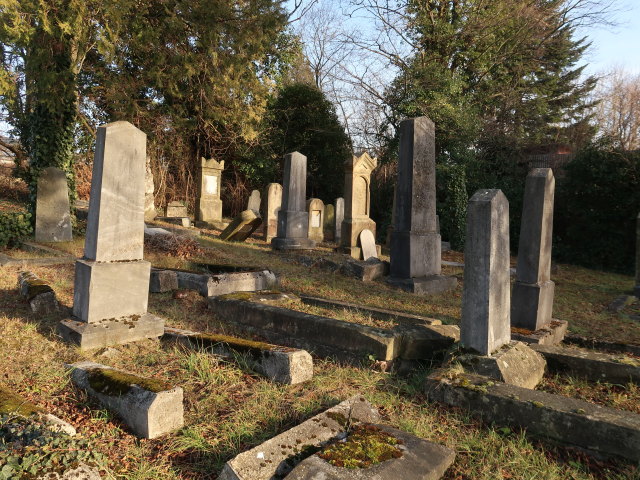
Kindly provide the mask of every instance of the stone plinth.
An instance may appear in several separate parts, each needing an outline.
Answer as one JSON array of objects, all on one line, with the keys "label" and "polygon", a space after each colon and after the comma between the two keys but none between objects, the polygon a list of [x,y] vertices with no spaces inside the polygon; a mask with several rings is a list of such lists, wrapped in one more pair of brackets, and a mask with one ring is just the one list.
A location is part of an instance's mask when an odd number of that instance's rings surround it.
[{"label": "stone plinth", "polygon": [[67,180],[65,173],[60,169],[53,167],[48,167],[41,172],[37,183],[35,230],[35,241],[40,242],[64,242],[72,240],[72,230]]},{"label": "stone plinth", "polygon": [[335,238],[335,242],[339,244],[341,243],[342,233],[342,225],[344,218],[344,213],[345,209],[344,204],[344,198],[340,197],[336,199],[335,206],[335,222],[334,226]]},{"label": "stone plinth", "polygon": [[221,178],[224,167],[224,160],[218,162],[213,159],[209,159],[201,158],[200,183],[198,193],[198,206],[196,214],[197,221],[207,224],[218,225],[222,220],[222,202],[220,198],[221,188]]},{"label": "stone plinth", "polygon": [[309,217],[309,238],[314,241],[319,243],[324,241],[324,204],[321,199],[313,198],[308,200],[306,206]]},{"label": "stone plinth", "polygon": [[220,233],[219,238],[228,241],[244,241],[262,224],[262,219],[252,210],[245,210],[239,215]]},{"label": "stone plinth", "polygon": [[282,204],[282,186],[277,183],[270,183],[267,187],[264,195],[265,199],[263,203],[262,216],[264,227],[263,238],[266,242],[270,242],[277,234],[278,214]]},{"label": "stone plinth", "polygon": [[277,236],[272,239],[272,247],[278,250],[301,249],[311,249],[315,247],[315,241],[308,239],[309,216],[306,210],[306,177],[307,157],[297,152],[286,154],[285,158],[282,205],[278,215],[278,221]]},{"label": "stone plinth", "polygon": [[513,288],[511,304],[511,326],[537,331],[551,322],[555,284],[550,280],[554,195],[555,181],[551,168],[536,168],[529,173],[526,180],[516,274],[516,281]]},{"label": "stone plinth", "polygon": [[461,342],[464,347],[475,351],[483,355],[489,355],[510,341],[510,292],[509,207],[507,199],[500,190],[479,190],[473,195],[468,204],[465,251],[464,288],[462,305],[461,332]]},{"label": "stone plinth", "polygon": [[359,156],[354,156],[345,162],[345,209],[341,235],[341,251],[349,254],[356,259],[361,259],[361,251],[358,247],[360,232],[365,229],[372,231],[375,238],[376,224],[370,217],[370,177],[372,172],[377,166],[377,159],[370,157],[366,152]]}]

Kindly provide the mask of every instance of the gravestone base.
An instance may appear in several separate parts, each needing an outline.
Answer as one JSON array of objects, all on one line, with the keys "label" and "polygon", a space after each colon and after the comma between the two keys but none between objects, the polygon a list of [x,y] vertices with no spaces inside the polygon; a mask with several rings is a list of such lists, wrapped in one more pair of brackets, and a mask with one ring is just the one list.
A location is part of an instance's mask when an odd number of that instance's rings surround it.
[{"label": "gravestone base", "polygon": [[400,278],[390,277],[386,279],[389,284],[418,295],[429,295],[442,293],[456,288],[457,284],[457,278],[453,276],[437,275],[430,275],[430,276],[414,278]]},{"label": "gravestone base", "polygon": [[522,342],[512,341],[488,356],[470,353],[455,358],[468,372],[492,378],[508,384],[531,389],[535,388],[542,379],[546,366],[544,357]]},{"label": "gravestone base", "polygon": [[[344,247],[338,247],[337,252],[347,254],[353,258],[357,260],[362,260],[362,248],[357,246],[352,246]],[[381,255],[381,245],[375,244],[377,255],[379,258]]]},{"label": "gravestone base", "polygon": [[524,329],[511,327],[511,339],[530,344],[551,345],[556,345],[562,342],[566,334],[568,326],[568,321],[553,319],[548,324],[535,331],[528,331]]},{"label": "gravestone base", "polygon": [[271,240],[272,247],[276,250],[310,250],[316,248],[316,242],[310,239],[306,238],[286,238],[276,237]]},{"label": "gravestone base", "polygon": [[77,345],[82,349],[92,349],[105,347],[118,344],[124,344],[151,338],[158,338],[164,334],[164,319],[151,314],[146,314],[104,320],[94,323],[83,322],[73,318],[62,320],[58,326],[58,332],[65,342]]},{"label": "gravestone base", "polygon": [[552,317],[552,313],[555,285],[551,280],[537,284],[532,284],[516,281],[513,287],[511,305],[511,325],[515,327],[528,329],[536,331],[540,329],[549,322]]}]

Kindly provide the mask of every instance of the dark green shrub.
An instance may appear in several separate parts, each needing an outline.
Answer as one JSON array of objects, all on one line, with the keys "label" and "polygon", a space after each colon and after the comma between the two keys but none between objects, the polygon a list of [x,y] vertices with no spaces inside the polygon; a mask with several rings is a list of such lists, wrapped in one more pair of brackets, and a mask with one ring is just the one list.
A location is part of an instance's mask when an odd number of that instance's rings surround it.
[{"label": "dark green shrub", "polygon": [[466,224],[466,214],[468,199],[467,195],[465,167],[462,165],[454,164],[442,165],[437,165],[438,207],[440,226],[443,239],[449,240],[452,250],[462,251],[464,248]]},{"label": "dark green shrub", "polygon": [[640,208],[640,151],[626,152],[602,143],[586,147],[565,167],[566,176],[558,181],[556,199],[554,229],[554,255],[560,260],[589,267],[631,273],[633,269],[635,248],[635,221]]},{"label": "dark green shrub", "polygon": [[4,213],[0,214],[0,247],[11,247],[17,245],[22,238],[29,236],[33,233],[33,229],[31,221],[32,217],[30,213],[22,212],[16,213]]}]

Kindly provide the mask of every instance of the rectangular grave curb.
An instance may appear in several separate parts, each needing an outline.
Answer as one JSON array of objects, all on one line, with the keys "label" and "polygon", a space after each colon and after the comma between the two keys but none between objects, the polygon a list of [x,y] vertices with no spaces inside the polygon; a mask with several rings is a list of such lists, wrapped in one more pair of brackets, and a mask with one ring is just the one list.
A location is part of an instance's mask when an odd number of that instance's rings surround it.
[{"label": "rectangular grave curb", "polygon": [[612,342],[590,338],[574,334],[570,334],[565,336],[563,343],[575,345],[585,348],[609,352],[622,353],[630,353],[634,355],[640,356],[640,344],[628,344],[616,342]]},{"label": "rectangular grave curb", "polygon": [[[265,344],[273,348],[267,349],[249,348],[243,345],[234,345],[232,337],[228,337],[228,342],[218,337],[223,336],[210,335],[174,328],[165,328],[163,340],[175,341],[193,348],[203,349],[228,358],[234,357],[234,353],[244,354],[248,352],[252,369],[264,376],[276,382],[291,385],[300,383],[310,380],[313,376],[313,360],[310,354],[304,350],[300,350]],[[236,338],[240,343],[244,339]]]},{"label": "rectangular grave curb", "polygon": [[495,382],[486,377],[467,374],[459,375],[454,379],[446,379],[446,371],[440,370],[431,374],[426,380],[425,391],[429,399],[449,406],[463,408],[488,423],[526,428],[528,432],[554,441],[587,449],[606,456],[621,457],[636,462],[640,461],[640,415],[596,405],[580,400]]},{"label": "rectangular grave curb", "polygon": [[549,370],[553,372],[567,372],[582,377],[587,377],[589,380],[623,384],[631,382],[640,384],[640,361],[633,363],[631,358],[622,356],[590,351],[585,349],[546,345],[530,345],[531,348],[544,356]]},{"label": "rectangular grave curb", "polygon": [[301,460],[305,449],[312,449],[323,445],[345,431],[345,427],[348,423],[355,422],[375,423],[379,421],[380,417],[376,409],[362,397],[354,396],[247,451],[241,453],[226,463],[217,480],[270,480],[274,478],[282,478]]},{"label": "rectangular grave curb", "polygon": [[90,386],[89,375],[92,369],[105,369],[119,371],[110,367],[89,361],[81,361],[67,366],[71,371],[71,379],[76,386],[85,390],[108,408],[116,412],[131,429],[136,436],[150,439],[155,438],[182,427],[184,423],[183,412],[183,389],[178,387],[158,392],[149,391],[133,383],[127,393],[122,395],[107,395],[96,391]]}]

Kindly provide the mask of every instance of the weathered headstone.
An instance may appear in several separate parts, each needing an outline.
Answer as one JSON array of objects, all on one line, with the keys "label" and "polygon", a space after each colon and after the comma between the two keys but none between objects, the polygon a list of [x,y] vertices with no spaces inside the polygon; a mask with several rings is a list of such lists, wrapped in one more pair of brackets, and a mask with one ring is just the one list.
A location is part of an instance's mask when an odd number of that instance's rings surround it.
[{"label": "weathered headstone", "polygon": [[427,116],[401,121],[400,130],[400,142],[396,192],[396,204],[393,231],[391,241],[391,259],[389,283],[414,293],[423,294],[438,293],[455,288],[457,281],[455,277],[441,276],[441,236],[437,233],[436,210],[435,126]]},{"label": "weathered headstone", "polygon": [[358,243],[360,232],[365,229],[372,231],[375,238],[376,224],[370,217],[370,175],[377,165],[377,159],[370,157],[366,152],[359,156],[354,156],[345,162],[345,210],[341,236],[341,251],[349,254],[356,259],[362,259],[362,253]]},{"label": "weathered headstone", "polygon": [[35,231],[35,241],[40,242],[63,242],[72,240],[72,230],[67,180],[64,172],[56,167],[48,167],[42,171],[38,179],[37,186]]},{"label": "weathered headstone", "polygon": [[306,206],[309,216],[309,238],[316,242],[320,242],[324,241],[324,204],[321,199],[313,198],[308,200]]},{"label": "weathered headstone", "polygon": [[157,213],[155,208],[154,189],[154,180],[153,173],[151,167],[150,160],[147,156],[145,171],[145,194],[144,217],[145,221],[153,221],[157,217]]},{"label": "weathered headstone", "polygon": [[270,183],[267,187],[264,195],[265,199],[263,203],[262,215],[264,226],[264,230],[263,237],[265,241],[270,242],[277,234],[277,221],[278,213],[281,207],[282,201],[282,186],[277,183]]},{"label": "weathered headstone", "polygon": [[637,217],[636,236],[636,276],[635,281],[636,285],[635,286],[634,293],[636,297],[640,298],[640,212]]},{"label": "weathered headstone", "polygon": [[73,318],[62,321],[59,328],[61,336],[67,341],[78,344],[83,348],[95,348],[162,336],[164,329],[164,320],[147,313],[150,263],[143,260],[144,214],[144,191],[146,148],[146,135],[128,122],[120,121],[99,127],[97,135],[86,238],[83,258],[76,261],[74,291]]},{"label": "weathered headstone", "polygon": [[331,204],[327,204],[324,209],[323,224],[324,239],[328,241],[333,241],[335,238],[334,226],[335,224],[335,207]]},{"label": "weathered headstone", "polygon": [[526,180],[519,243],[516,277],[511,300],[511,325],[533,331],[538,330],[551,322],[554,293],[554,283],[550,280],[551,264],[552,234],[555,181],[551,168],[536,168],[529,173]]},{"label": "weathered headstone", "polygon": [[179,201],[171,201],[165,208],[165,217],[170,218],[177,218],[188,217],[187,207],[183,202]]},{"label": "weathered headstone", "polygon": [[465,251],[464,287],[462,305],[462,316],[460,326],[462,345],[483,355],[490,355],[502,346],[510,342],[510,282],[509,217],[509,204],[501,190],[478,190],[468,202]]},{"label": "weathered headstone", "polygon": [[253,190],[248,200],[247,210],[252,210],[256,215],[260,216],[261,196],[259,190]]},{"label": "weathered headstone", "polygon": [[344,198],[340,197],[336,199],[335,212],[335,225],[334,229],[335,235],[335,242],[339,244],[341,243],[342,233],[342,225],[344,218]]},{"label": "weathered headstone", "polygon": [[224,167],[224,160],[219,162],[213,159],[206,159],[202,157],[201,159],[200,180],[197,216],[197,220],[202,223],[215,225],[222,221],[222,201],[220,197],[221,189],[221,178]]},{"label": "weathered headstone", "polygon": [[273,248],[280,250],[299,249],[311,249],[315,247],[315,242],[308,238],[309,217],[305,207],[306,185],[306,175],[307,157],[297,152],[285,155],[284,178],[282,205],[278,215],[278,223],[277,236],[271,240]]},{"label": "weathered headstone", "polygon": [[219,238],[223,240],[240,242],[244,241],[253,234],[253,232],[262,224],[262,219],[252,210],[244,210],[240,215],[236,216],[230,224],[220,233]]},{"label": "weathered headstone", "polygon": [[370,230],[366,229],[361,231],[359,240],[362,250],[362,256],[365,261],[371,258],[378,258],[374,235]]}]

